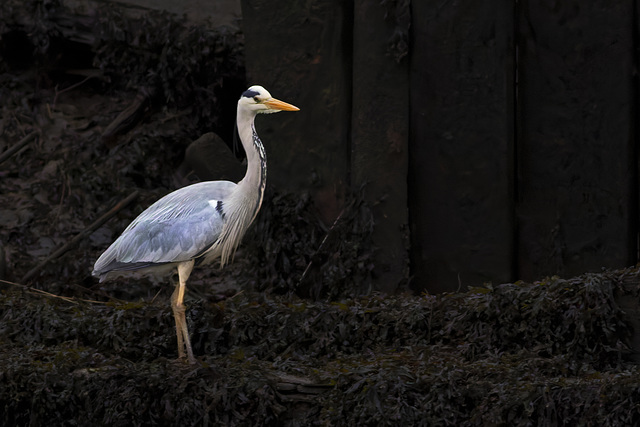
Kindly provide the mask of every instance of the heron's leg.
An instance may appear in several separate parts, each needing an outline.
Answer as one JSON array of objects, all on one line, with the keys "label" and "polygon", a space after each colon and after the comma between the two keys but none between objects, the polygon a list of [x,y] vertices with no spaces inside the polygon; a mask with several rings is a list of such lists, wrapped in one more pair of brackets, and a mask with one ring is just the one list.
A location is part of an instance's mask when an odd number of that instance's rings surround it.
[{"label": "heron's leg", "polygon": [[194,265],[194,260],[189,261],[178,264],[178,268],[179,282],[171,298],[172,307],[176,323],[176,330],[178,345],[178,351],[180,359],[184,357],[184,348],[186,347],[188,359],[190,363],[195,363],[195,360],[190,342],[185,314],[185,306],[183,305],[183,301],[186,288],[186,283]]},{"label": "heron's leg", "polygon": [[[171,304],[173,312],[176,325],[177,342],[178,350],[178,358],[184,358],[184,345],[183,340],[182,329],[181,325],[183,321],[184,315],[184,306],[179,306],[177,302],[178,297],[181,285],[182,284],[178,283],[172,295],[171,300]],[[182,313],[181,315],[180,310]]]}]

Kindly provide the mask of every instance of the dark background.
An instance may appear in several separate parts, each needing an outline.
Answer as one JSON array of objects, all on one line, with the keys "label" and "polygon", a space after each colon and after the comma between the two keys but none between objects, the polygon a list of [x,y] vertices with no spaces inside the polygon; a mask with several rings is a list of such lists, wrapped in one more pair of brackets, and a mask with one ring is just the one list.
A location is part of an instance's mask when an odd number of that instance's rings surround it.
[{"label": "dark background", "polygon": [[[281,192],[310,193],[316,213],[328,229],[345,209],[348,193],[361,190],[374,217],[373,242],[375,249],[372,277],[376,289],[389,292],[408,289],[431,292],[454,291],[487,282],[499,283],[539,279],[548,275],[569,276],[637,263],[638,193],[636,112],[637,108],[637,4],[633,1],[471,1],[286,1],[244,0],[240,1],[241,19],[235,23],[240,31],[242,64],[231,71],[223,64],[211,74],[224,76],[212,92],[200,91],[195,100],[214,100],[210,111],[191,99],[179,100],[180,86],[171,86],[176,78],[159,74],[195,75],[218,65],[207,62],[206,46],[171,46],[191,59],[188,49],[206,59],[196,66],[181,61],[162,68],[152,61],[143,70],[157,80],[165,101],[178,109],[197,104],[198,125],[187,132],[192,140],[206,131],[215,130],[230,144],[235,99],[247,84],[262,84],[275,96],[301,107],[301,111],[256,123],[269,155],[269,184]],[[23,9],[3,7],[3,56],[13,70],[33,60],[29,55],[20,56],[20,38],[31,38],[29,49],[52,55],[53,47],[37,40],[38,34],[55,34],[66,41],[59,54],[81,58],[96,54],[103,63],[118,59],[117,48],[108,59],[99,37],[118,37],[105,14],[110,2],[72,1],[62,13],[59,1],[32,2]],[[75,82],[45,82],[43,76],[47,70],[42,67],[36,73],[37,90],[63,91]],[[132,26],[127,49],[144,59],[144,33]],[[229,1],[214,17],[212,26],[237,13],[238,5]],[[141,91],[133,71],[115,69],[130,89]],[[186,22],[196,22],[197,1],[188,8]],[[129,6],[128,16],[140,16],[147,9]],[[174,42],[154,33],[160,48]],[[181,157],[185,146],[170,148]],[[89,65],[67,63],[67,70]],[[137,178],[140,183],[149,176],[149,169]]]},{"label": "dark background", "polygon": [[[304,174],[312,167],[322,178],[315,195],[327,215],[338,211],[340,187],[364,185],[367,197],[374,206],[376,225],[374,240],[379,249],[376,265],[379,288],[391,291],[404,273],[409,254],[412,288],[432,292],[451,291],[477,283],[538,279],[546,275],[566,276],[631,265],[637,261],[637,157],[636,124],[637,82],[637,7],[634,1],[460,1],[309,2],[305,3],[249,1],[242,2],[248,76],[253,81],[259,81],[299,103],[305,116],[269,123],[281,139],[293,142],[270,148],[279,186],[305,186]],[[290,171],[300,179],[288,179]]]}]

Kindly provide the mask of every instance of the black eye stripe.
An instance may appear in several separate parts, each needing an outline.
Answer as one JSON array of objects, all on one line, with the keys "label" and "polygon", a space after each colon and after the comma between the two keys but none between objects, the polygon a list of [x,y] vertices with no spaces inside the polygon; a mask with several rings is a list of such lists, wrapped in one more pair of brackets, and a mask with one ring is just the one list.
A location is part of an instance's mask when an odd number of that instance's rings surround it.
[{"label": "black eye stripe", "polygon": [[246,90],[242,95],[242,97],[252,98],[258,96],[259,94],[259,92],[251,90]]}]

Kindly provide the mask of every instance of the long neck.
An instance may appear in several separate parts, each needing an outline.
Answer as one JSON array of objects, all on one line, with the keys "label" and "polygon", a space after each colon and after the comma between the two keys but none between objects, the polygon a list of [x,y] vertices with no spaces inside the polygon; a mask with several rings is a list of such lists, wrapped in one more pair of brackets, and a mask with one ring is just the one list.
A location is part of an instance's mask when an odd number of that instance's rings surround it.
[{"label": "long neck", "polygon": [[238,184],[239,189],[243,194],[251,196],[250,198],[255,200],[254,211],[251,220],[255,217],[261,205],[266,184],[267,167],[266,162],[266,154],[263,145],[256,132],[254,123],[255,113],[243,110],[238,107],[237,118],[237,123],[239,136],[247,157],[247,168],[245,176]]},{"label": "long neck", "polygon": [[255,113],[244,111],[238,108],[237,119],[238,132],[247,157],[247,170],[245,175],[226,202],[227,207],[226,211],[227,217],[219,240],[221,244],[220,260],[222,267],[232,258],[240,241],[257,214],[262,202],[266,181],[266,157],[264,148],[255,130],[254,123]]}]

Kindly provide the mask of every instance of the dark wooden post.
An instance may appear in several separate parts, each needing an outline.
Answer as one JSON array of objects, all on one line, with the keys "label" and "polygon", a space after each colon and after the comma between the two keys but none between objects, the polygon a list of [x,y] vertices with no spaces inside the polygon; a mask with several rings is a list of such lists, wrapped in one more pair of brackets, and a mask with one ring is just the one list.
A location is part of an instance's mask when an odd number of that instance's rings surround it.
[{"label": "dark wooden post", "polygon": [[519,278],[530,280],[553,274],[569,276],[608,267],[621,267],[635,263],[637,225],[637,180],[633,128],[637,117],[633,117],[634,90],[633,35],[634,2],[605,0],[589,1],[571,0],[552,3],[527,0],[520,2],[519,25],[519,52],[518,213],[518,254]]},{"label": "dark wooden post", "polygon": [[[364,185],[365,198],[372,206],[375,224],[373,235],[373,242],[377,249],[375,258],[374,283],[378,290],[393,292],[408,274],[408,237],[407,176],[409,115],[408,57],[400,58],[402,46],[391,47],[395,36],[402,43],[402,32],[408,30],[409,18],[408,10],[390,10],[386,20],[384,7],[377,2],[366,0],[356,0],[354,6],[353,68],[352,135],[351,170],[354,188]],[[403,28],[404,19],[408,27]]]},{"label": "dark wooden post", "polygon": [[451,291],[487,281],[502,282],[512,279],[514,235],[513,194],[514,41],[514,2],[510,0],[444,2],[430,0],[412,3],[412,23],[413,37],[410,76],[411,127],[409,175],[409,198],[411,230],[413,287],[431,292]]}]

